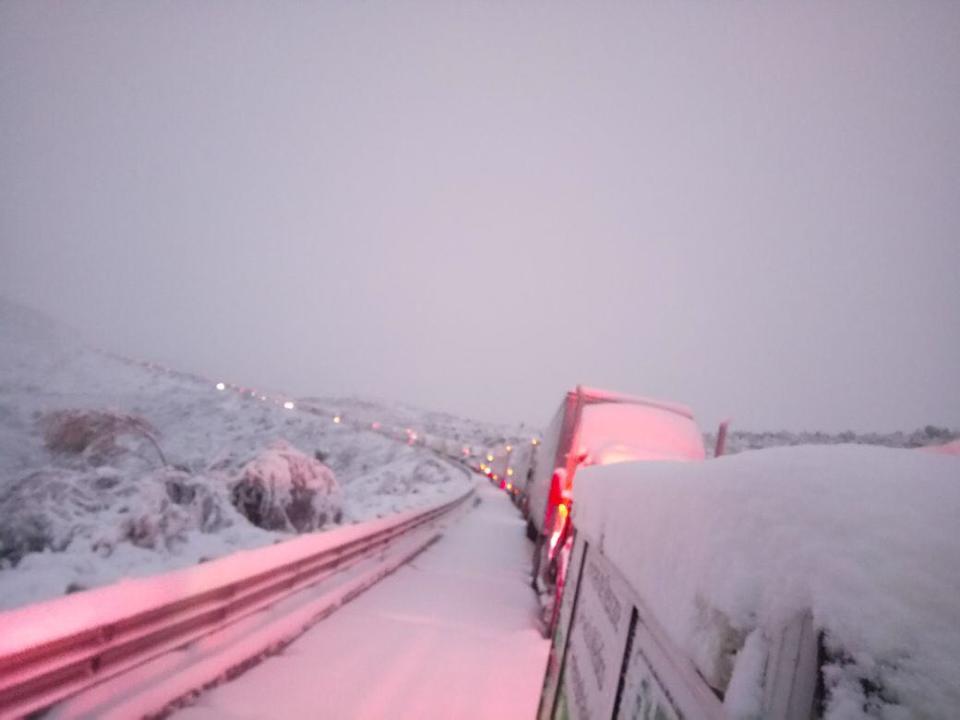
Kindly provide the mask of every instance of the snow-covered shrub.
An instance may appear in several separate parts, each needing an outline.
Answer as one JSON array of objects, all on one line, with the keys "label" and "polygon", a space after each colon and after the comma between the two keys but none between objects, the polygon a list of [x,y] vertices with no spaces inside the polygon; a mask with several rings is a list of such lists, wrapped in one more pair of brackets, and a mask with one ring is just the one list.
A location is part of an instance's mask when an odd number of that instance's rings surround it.
[{"label": "snow-covered shrub", "polygon": [[416,494],[442,484],[447,483],[451,480],[450,467],[435,459],[428,458],[412,462],[398,463],[375,469],[364,479],[370,486],[370,491],[377,495],[390,496],[404,496],[410,494]]},{"label": "snow-covered shrub", "polygon": [[168,471],[162,476],[168,498],[176,506],[188,509],[192,516],[194,525],[203,532],[212,532],[229,523],[225,511],[225,503],[211,489],[220,483],[213,485],[203,482],[183,471]]},{"label": "snow-covered shrub", "polygon": [[317,460],[304,454],[285,441],[278,440],[244,466],[232,487],[232,500],[237,509],[254,524],[265,529],[302,533],[318,529],[329,521],[339,522],[342,516],[342,505],[339,487],[331,469]]},{"label": "snow-covered shrub", "polygon": [[49,468],[29,474],[9,485],[0,502],[0,566],[15,566],[29,553],[58,552],[83,546],[103,557],[111,555],[118,544],[129,543],[141,548],[169,550],[188,541],[190,532],[213,533],[239,520],[230,504],[221,479],[191,475],[166,468],[145,473],[128,474],[111,467],[104,466],[83,471]]},{"label": "snow-covered shrub", "polygon": [[135,415],[103,410],[79,409],[66,409],[48,413],[40,419],[46,447],[52,452],[64,454],[81,455],[95,465],[102,465],[126,450],[119,441],[125,436],[148,441],[164,465],[165,460],[156,439],[156,431],[151,424],[144,419]]},{"label": "snow-covered shrub", "polygon": [[420,485],[434,485],[448,482],[451,476],[449,466],[435,459],[429,457],[418,463],[414,471],[414,481]]},{"label": "snow-covered shrub", "polygon": [[179,543],[187,541],[189,532],[196,530],[206,533],[214,532],[231,523],[227,511],[229,506],[225,494],[218,494],[215,489],[221,484],[218,478],[208,478],[190,475],[182,471],[162,469],[140,479],[151,486],[148,490],[138,489],[136,494],[148,498],[150,502],[137,511],[129,513],[120,524],[119,540],[129,542],[139,547],[153,549],[169,549]]},{"label": "snow-covered shrub", "polygon": [[9,485],[0,501],[0,566],[15,565],[29,552],[60,551],[70,544],[73,533],[73,509],[96,510],[99,504],[94,494],[73,482],[74,474],[65,470],[46,469],[32,473]]}]

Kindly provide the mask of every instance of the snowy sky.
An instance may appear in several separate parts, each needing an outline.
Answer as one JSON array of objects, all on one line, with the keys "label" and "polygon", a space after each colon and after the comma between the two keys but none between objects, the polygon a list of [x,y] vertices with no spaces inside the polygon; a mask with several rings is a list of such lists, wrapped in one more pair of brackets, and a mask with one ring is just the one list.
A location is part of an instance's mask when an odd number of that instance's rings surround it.
[{"label": "snowy sky", "polygon": [[960,422],[960,2],[663,3],[450,2],[56,2],[0,0],[0,294],[44,309],[110,348],[247,383],[301,393],[353,393],[397,399],[488,419],[546,422],[564,390],[578,382],[689,403],[707,428],[726,415],[748,428],[892,429]]}]

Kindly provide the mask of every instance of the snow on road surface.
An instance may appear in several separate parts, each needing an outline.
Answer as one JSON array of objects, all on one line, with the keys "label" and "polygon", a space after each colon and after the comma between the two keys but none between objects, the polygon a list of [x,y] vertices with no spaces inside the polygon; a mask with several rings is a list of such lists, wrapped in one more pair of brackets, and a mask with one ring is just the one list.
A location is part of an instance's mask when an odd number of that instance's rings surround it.
[{"label": "snow on road surface", "polygon": [[413,718],[506,719],[535,717],[549,647],[537,628],[538,606],[528,578],[531,548],[524,536],[524,523],[505,495],[484,482],[478,489],[479,505],[454,518],[440,541],[415,560],[320,623],[277,656],[263,662],[240,677],[199,697],[196,704],[175,714],[179,720],[205,720],[209,718]]}]

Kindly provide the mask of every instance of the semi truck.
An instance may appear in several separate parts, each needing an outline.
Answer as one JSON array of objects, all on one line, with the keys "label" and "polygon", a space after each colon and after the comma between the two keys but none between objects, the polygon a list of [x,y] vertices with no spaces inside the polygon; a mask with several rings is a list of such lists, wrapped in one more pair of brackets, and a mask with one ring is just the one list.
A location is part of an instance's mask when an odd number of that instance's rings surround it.
[{"label": "semi truck", "polygon": [[557,559],[567,541],[568,518],[575,495],[575,475],[579,467],[637,461],[703,461],[706,456],[702,434],[690,409],[677,404],[580,386],[566,394],[543,436],[538,459],[530,480],[523,489],[528,511],[527,534],[536,544],[533,572],[533,584],[538,593],[555,599],[562,590],[562,562]]}]

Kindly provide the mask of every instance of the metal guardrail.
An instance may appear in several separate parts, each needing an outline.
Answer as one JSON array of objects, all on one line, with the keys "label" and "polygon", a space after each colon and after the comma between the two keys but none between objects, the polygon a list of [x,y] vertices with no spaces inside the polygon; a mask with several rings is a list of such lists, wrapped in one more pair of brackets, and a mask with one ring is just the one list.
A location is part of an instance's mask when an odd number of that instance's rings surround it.
[{"label": "metal guardrail", "polygon": [[474,493],[472,489],[451,501],[392,517],[293,539],[276,545],[241,552],[186,569],[139,580],[127,581],[0,614],[0,717],[20,717],[41,711],[75,694],[216,631],[280,601],[389,546],[392,541],[452,511]]}]

